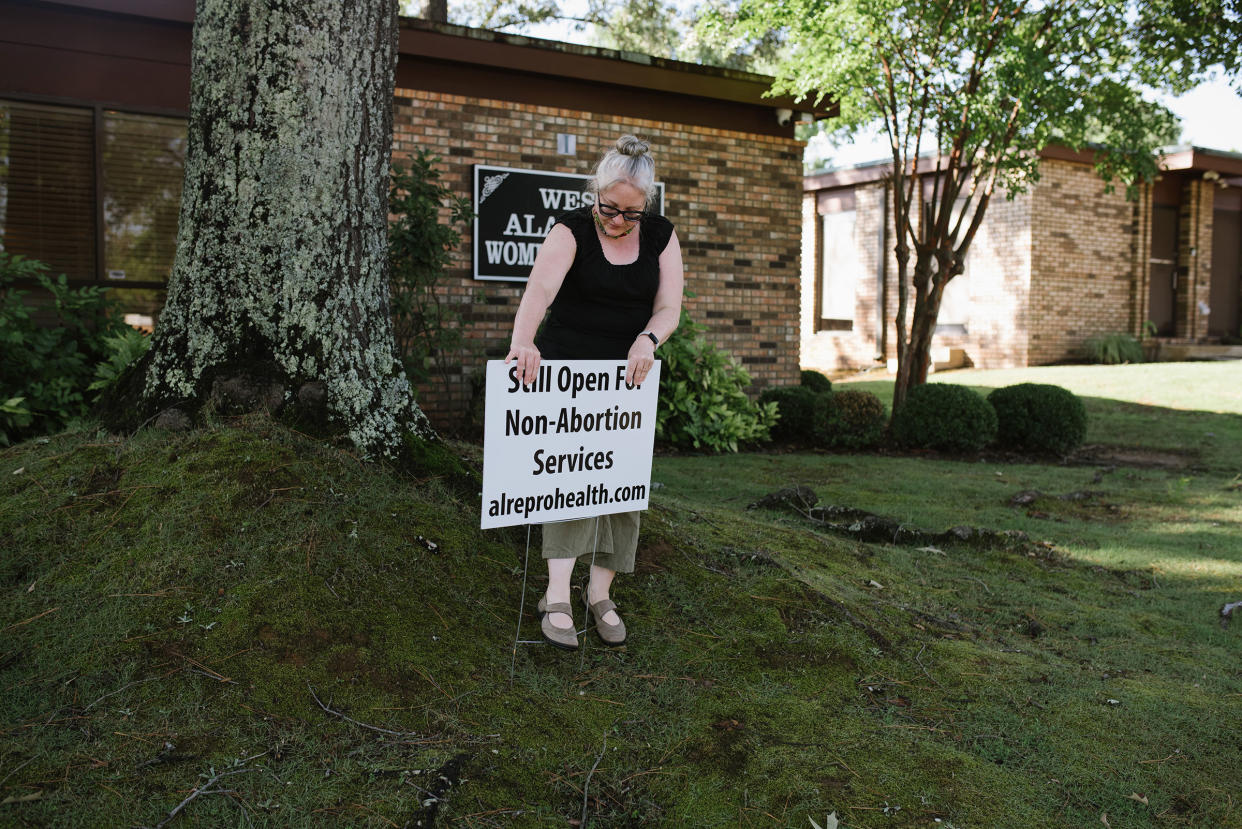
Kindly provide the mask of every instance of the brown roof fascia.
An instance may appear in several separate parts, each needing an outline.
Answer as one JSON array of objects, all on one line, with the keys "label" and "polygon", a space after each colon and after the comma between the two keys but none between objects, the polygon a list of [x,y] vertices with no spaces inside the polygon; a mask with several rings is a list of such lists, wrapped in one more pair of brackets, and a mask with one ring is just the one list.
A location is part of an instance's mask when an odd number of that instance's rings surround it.
[{"label": "brown roof fascia", "polygon": [[806,177],[802,180],[804,192],[862,185],[881,181],[890,175],[893,168],[892,162],[876,162],[857,166],[844,168]]},{"label": "brown roof fascia", "polygon": [[1223,176],[1235,176],[1242,175],[1242,154],[1212,150],[1197,147],[1180,148],[1162,156],[1159,164],[1163,170],[1176,171],[1215,172]]},{"label": "brown roof fascia", "polygon": [[831,117],[839,111],[836,105],[797,102],[792,96],[765,97],[773,78],[751,73],[658,58],[642,54],[590,47],[441,23],[415,18],[402,18],[400,22],[400,53],[445,61],[493,67],[510,71],[538,74],[775,108],[786,108],[811,113],[816,119]]},{"label": "brown roof fascia", "polygon": [[[804,192],[880,182],[890,175],[893,168],[892,161],[875,161],[804,177],[803,184]],[[1075,151],[1067,147],[1056,145],[1045,148],[1041,154],[1041,158],[1049,158],[1089,164],[1094,162],[1094,153],[1087,151]],[[920,170],[923,175],[935,174],[936,158],[926,155],[920,161]],[[947,165],[948,156],[941,158],[942,165]]]},{"label": "brown roof fascia", "polygon": [[1040,153],[1040,157],[1046,159],[1052,159],[1091,165],[1095,163],[1097,152],[1091,149],[1082,149],[1078,150],[1062,145],[1047,145]]},{"label": "brown roof fascia", "polygon": [[[1161,154],[1159,158],[1160,169],[1171,171],[1194,171],[1201,172],[1214,171],[1223,175],[1233,175],[1242,174],[1242,154],[1190,146],[1172,149]],[[1041,158],[1050,158],[1085,164],[1095,164],[1097,151],[1093,149],[1074,150],[1061,145],[1050,145],[1041,154]]]},{"label": "brown roof fascia", "polygon": [[52,2],[0,0],[0,31],[5,42],[0,51],[0,94],[19,99],[56,104],[113,107],[154,114],[184,115],[189,109],[191,25],[172,20],[115,13]]},{"label": "brown roof fascia", "polygon": [[[1161,155],[1160,168],[1171,171],[1214,171],[1224,175],[1242,175],[1242,154],[1230,153],[1190,147]],[[878,182],[888,175],[892,168],[891,161],[841,169],[803,178],[803,191],[811,191]],[[1097,151],[1091,148],[1076,150],[1063,145],[1048,145],[1040,154],[1041,158],[1090,165],[1095,164]],[[925,172],[931,172],[931,168],[925,168]]]},{"label": "brown roof fascia", "polygon": [[[831,102],[818,104],[786,95],[765,97],[773,79],[768,76],[653,57],[638,53],[583,46],[405,17],[400,19],[400,52],[422,57],[533,73],[768,107],[783,108],[809,113],[817,120],[837,116],[840,107]],[[186,24],[193,23],[195,0],[25,0],[25,4],[45,8],[65,7]]]},{"label": "brown roof fascia", "polygon": [[34,5],[46,7],[65,6],[181,23],[193,23],[195,8],[195,0],[35,0]]}]

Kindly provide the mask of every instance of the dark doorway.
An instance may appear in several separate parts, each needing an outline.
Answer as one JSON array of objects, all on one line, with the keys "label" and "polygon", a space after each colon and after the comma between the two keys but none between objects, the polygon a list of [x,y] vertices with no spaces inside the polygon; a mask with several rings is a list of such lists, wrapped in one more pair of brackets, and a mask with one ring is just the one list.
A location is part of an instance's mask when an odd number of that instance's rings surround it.
[{"label": "dark doorway", "polygon": [[1150,293],[1148,318],[1155,326],[1157,336],[1169,337],[1176,335],[1175,309],[1178,285],[1177,254],[1179,211],[1177,207],[1162,205],[1152,205],[1152,238],[1150,258]]},{"label": "dark doorway", "polygon": [[1213,213],[1213,241],[1208,336],[1242,336],[1242,249],[1242,210],[1217,209]]}]

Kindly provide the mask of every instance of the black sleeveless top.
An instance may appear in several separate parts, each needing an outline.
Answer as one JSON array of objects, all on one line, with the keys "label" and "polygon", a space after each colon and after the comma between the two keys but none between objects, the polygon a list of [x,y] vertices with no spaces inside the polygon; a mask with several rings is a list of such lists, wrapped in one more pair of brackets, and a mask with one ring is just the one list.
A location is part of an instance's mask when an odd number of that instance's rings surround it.
[{"label": "black sleeveless top", "polygon": [[638,257],[632,264],[614,265],[605,258],[593,221],[590,205],[560,215],[556,221],[573,232],[576,244],[575,258],[550,308],[550,312],[536,343],[542,357],[549,359],[625,359],[636,336],[643,331],[650,319],[659,282],[659,259],[673,233],[673,223],[659,215],[646,215],[639,223],[640,240]]}]

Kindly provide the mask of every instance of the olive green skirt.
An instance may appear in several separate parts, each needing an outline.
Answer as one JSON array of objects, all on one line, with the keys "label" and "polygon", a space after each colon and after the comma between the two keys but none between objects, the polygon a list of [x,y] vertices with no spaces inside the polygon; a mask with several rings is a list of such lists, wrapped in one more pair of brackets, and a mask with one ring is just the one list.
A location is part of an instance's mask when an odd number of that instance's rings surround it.
[{"label": "olive green skirt", "polygon": [[589,562],[594,551],[594,565],[622,573],[633,573],[640,521],[640,512],[633,511],[552,523],[542,524],[542,555],[543,559],[558,558],[585,558]]}]

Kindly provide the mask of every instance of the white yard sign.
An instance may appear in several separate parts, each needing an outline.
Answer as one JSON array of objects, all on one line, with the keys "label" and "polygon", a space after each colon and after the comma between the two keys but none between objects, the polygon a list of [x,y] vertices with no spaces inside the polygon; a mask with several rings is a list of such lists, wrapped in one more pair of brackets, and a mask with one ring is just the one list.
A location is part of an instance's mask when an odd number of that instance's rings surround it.
[{"label": "white yard sign", "polygon": [[660,364],[658,360],[642,385],[630,387],[624,383],[626,362],[602,360],[543,360],[534,384],[524,385],[517,379],[516,364],[495,360],[487,362],[481,528],[556,521],[644,509],[648,507]]}]

